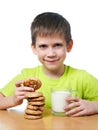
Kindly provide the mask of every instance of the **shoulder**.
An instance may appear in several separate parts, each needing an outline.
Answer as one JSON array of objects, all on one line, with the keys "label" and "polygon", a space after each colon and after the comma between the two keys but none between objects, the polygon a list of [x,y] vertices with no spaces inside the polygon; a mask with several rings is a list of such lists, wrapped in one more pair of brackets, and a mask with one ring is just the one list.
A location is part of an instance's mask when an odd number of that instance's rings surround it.
[{"label": "shoulder", "polygon": [[69,75],[83,78],[95,78],[96,79],[94,76],[87,71],[83,69],[80,69],[69,66],[65,66],[67,67],[67,72],[68,70]]},{"label": "shoulder", "polygon": [[65,66],[68,72],[73,73],[87,73],[87,71],[82,69],[75,68],[70,66]]},{"label": "shoulder", "polygon": [[31,76],[35,77],[39,77],[37,76],[41,73],[42,67],[43,66],[35,66],[37,67],[30,68],[26,68],[22,69],[21,74],[23,77],[33,77]]},{"label": "shoulder", "polygon": [[41,69],[43,67],[39,66],[35,66],[37,67],[29,68],[23,68],[21,72],[24,73],[32,73],[33,71],[33,73]]}]

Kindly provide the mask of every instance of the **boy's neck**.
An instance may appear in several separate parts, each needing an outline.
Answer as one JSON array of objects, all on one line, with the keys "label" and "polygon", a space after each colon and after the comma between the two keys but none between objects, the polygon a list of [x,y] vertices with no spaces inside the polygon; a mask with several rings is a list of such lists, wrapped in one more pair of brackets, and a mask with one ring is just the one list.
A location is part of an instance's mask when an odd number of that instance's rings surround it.
[{"label": "boy's neck", "polygon": [[64,66],[60,67],[61,68],[54,71],[53,70],[51,71],[44,68],[43,69],[43,70],[45,74],[46,75],[51,78],[55,78],[53,79],[61,77],[63,74],[65,70],[65,66],[63,65]]}]

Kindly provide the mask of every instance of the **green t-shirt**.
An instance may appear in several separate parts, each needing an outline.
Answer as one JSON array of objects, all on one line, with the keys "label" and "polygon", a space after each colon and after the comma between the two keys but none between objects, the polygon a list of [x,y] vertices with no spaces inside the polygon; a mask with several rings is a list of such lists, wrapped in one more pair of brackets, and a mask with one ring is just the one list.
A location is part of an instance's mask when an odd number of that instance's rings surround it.
[{"label": "green t-shirt", "polygon": [[50,92],[51,88],[70,88],[74,91],[77,91],[78,93],[78,97],[84,99],[93,101],[94,100],[98,100],[98,80],[94,77],[88,73],[86,71],[73,68],[69,66],[65,66],[65,70],[63,75],[61,77],[54,79],[47,76],[43,73],[42,66],[38,66],[34,68],[26,68],[22,70],[21,74],[18,75],[14,78],[4,87],[0,89],[0,92],[4,94],[2,95],[8,96],[13,95],[15,86],[15,82],[19,80],[20,80],[32,77],[36,77],[40,79],[42,83],[41,89],[37,90],[43,92],[43,96],[44,95],[46,99],[45,101],[46,107],[51,107],[50,96]]}]

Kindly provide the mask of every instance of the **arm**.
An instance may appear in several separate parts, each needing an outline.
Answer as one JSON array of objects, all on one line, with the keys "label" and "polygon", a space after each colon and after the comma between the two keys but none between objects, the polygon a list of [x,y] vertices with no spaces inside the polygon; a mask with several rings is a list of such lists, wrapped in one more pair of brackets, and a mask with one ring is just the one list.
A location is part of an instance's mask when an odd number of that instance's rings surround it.
[{"label": "arm", "polygon": [[7,97],[3,96],[4,95],[0,93],[0,110],[3,109],[5,109],[15,106],[13,100],[13,96],[11,96]]},{"label": "arm", "polygon": [[0,95],[0,110],[9,108],[22,104],[23,100],[24,98],[25,100],[25,96],[24,96],[26,92],[30,92],[34,91],[34,89],[29,87],[20,87],[22,86],[18,85],[22,83],[22,81],[18,81],[16,84],[16,88],[15,88],[13,96],[11,96],[5,97],[1,92]]},{"label": "arm", "polygon": [[69,105],[68,105],[64,108],[66,113],[66,115],[71,116],[69,115],[74,116],[83,116],[90,115],[98,113],[98,101],[89,101],[81,99],[74,97],[69,97],[71,98],[67,98],[66,101],[67,101]]},{"label": "arm", "polygon": [[[83,116],[90,115],[98,113],[98,79],[97,79],[90,74],[84,71],[83,72],[81,75],[81,77],[77,77],[77,78],[79,81],[79,83],[77,87],[78,89],[78,93],[77,97],[83,98],[81,99],[74,97],[70,97],[65,100],[68,102],[68,106],[65,107],[65,109],[66,115],[71,116],[69,115],[74,116]],[[95,101],[89,101],[91,100],[97,100]],[[81,79],[83,80],[80,80]],[[86,100],[87,99],[89,100]]]}]

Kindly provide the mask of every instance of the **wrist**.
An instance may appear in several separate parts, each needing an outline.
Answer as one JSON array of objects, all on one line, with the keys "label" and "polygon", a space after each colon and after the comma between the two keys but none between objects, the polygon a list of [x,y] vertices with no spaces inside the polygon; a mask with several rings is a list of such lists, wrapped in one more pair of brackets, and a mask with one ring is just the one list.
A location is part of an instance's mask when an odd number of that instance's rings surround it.
[{"label": "wrist", "polygon": [[22,104],[23,100],[24,99],[18,99],[14,94],[12,97],[12,105],[15,106]]},{"label": "wrist", "polygon": [[95,110],[95,114],[97,114],[98,112],[98,101],[93,101],[94,108]]}]

